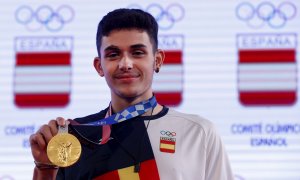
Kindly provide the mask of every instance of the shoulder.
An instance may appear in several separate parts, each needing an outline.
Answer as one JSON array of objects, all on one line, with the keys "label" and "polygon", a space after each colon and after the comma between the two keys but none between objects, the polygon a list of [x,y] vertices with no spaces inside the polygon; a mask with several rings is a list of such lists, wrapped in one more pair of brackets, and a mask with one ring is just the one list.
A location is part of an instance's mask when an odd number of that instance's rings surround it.
[{"label": "shoulder", "polygon": [[180,112],[173,109],[169,109],[169,111],[165,117],[170,121],[174,122],[175,121],[183,127],[189,127],[195,129],[195,128],[200,130],[207,135],[211,133],[215,133],[216,129],[214,124],[209,120],[205,118],[195,114],[191,114],[185,113]]},{"label": "shoulder", "polygon": [[104,118],[108,108],[107,108],[103,110],[102,110],[99,112],[92,114],[82,117],[75,118],[74,121],[75,121],[81,124],[86,123],[87,123],[99,120],[100,119]]}]

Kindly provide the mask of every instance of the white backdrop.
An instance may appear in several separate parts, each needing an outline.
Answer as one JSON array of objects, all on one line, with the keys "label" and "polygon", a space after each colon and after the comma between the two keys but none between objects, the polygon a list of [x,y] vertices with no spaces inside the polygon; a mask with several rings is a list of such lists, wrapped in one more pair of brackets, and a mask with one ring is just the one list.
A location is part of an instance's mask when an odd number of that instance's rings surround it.
[{"label": "white backdrop", "polygon": [[219,0],[179,1],[164,0],[155,2],[147,1],[118,0],[102,1],[68,1],[62,2],[57,0],[47,1],[30,0],[25,3],[17,0],[4,1],[0,0],[0,143],[0,180],[31,179],[32,175],[33,163],[28,142],[29,135],[37,130],[41,124],[59,116],[73,118],[97,112],[109,104],[109,92],[104,79],[99,77],[93,67],[93,59],[96,55],[95,38],[97,24],[101,17],[111,10],[122,7],[137,7],[148,11],[156,17],[160,26],[160,45],[169,55],[160,73],[155,77],[154,88],[160,97],[160,101],[180,111],[200,115],[215,122],[226,146],[236,179],[259,180],[300,180],[300,105],[297,98],[299,94],[299,67],[298,61],[300,23],[299,16],[300,0],[286,1],[237,0],[223,1]]}]

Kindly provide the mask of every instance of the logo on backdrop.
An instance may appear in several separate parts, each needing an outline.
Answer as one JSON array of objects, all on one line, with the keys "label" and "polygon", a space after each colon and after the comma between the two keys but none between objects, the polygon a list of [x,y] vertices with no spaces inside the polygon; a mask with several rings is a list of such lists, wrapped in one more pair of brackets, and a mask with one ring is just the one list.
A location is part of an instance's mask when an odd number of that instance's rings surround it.
[{"label": "logo on backdrop", "polygon": [[58,107],[67,105],[69,101],[69,96],[71,89],[71,63],[72,37],[48,37],[16,37],[15,42],[16,60],[14,78],[14,90],[15,104],[19,107]]},{"label": "logo on backdrop", "polygon": [[[160,34],[158,37],[158,47],[164,50],[165,54],[165,60],[163,65],[159,73],[154,75],[153,86],[157,100],[159,103],[170,106],[179,106],[182,101],[183,85],[183,58],[184,40],[184,36],[179,34],[167,33],[169,34]],[[148,12],[154,16],[159,24],[159,28],[165,32],[176,28],[175,24],[183,20],[185,14],[184,7],[179,4],[172,4],[165,6],[159,4],[153,3],[144,8],[140,5],[134,4],[129,5],[128,8],[133,8],[142,9]]]},{"label": "logo on backdrop", "polygon": [[54,9],[50,6],[46,5],[42,5],[34,9],[32,7],[25,5],[23,5],[16,9],[15,14],[15,18],[18,23],[25,26],[27,30],[34,31],[38,31],[44,29],[44,28],[51,32],[57,32],[62,30],[65,25],[69,23],[73,20],[75,15],[74,11],[71,6],[65,5],[59,6],[58,8]]},{"label": "logo on backdrop", "polygon": [[296,5],[291,2],[283,2],[277,5],[276,5],[271,2],[266,1],[255,5],[249,2],[243,2],[239,4],[236,8],[236,15],[238,19],[245,22],[249,27],[257,29],[260,28],[264,28],[262,27],[268,26],[274,29],[279,29],[285,27],[285,25],[296,17],[297,11]]},{"label": "logo on backdrop", "polygon": [[[238,53],[238,82],[239,99],[241,103],[246,106],[266,106],[291,105],[295,103],[297,99],[297,70],[296,59],[297,37],[297,33],[286,33],[281,31],[286,26],[288,21],[294,19],[297,13],[296,6],[290,2],[285,2],[274,4],[267,2],[258,3],[255,7],[253,4],[246,2],[241,2],[236,8],[236,12],[238,20],[242,20],[246,22],[251,29],[254,28],[261,28],[267,25],[266,28],[271,27],[273,32],[267,33],[259,33],[255,32],[251,33],[239,33],[236,37]],[[280,28],[282,28],[280,32],[276,32]],[[263,29],[258,29],[262,31]]]},{"label": "logo on backdrop", "polygon": [[296,48],[296,42],[297,38],[296,34],[290,33],[283,33],[279,34],[273,33],[267,34],[237,34],[239,60],[238,71],[238,87],[240,99],[240,102],[245,105],[290,105],[296,102],[297,82]]},{"label": "logo on backdrop", "polygon": [[[63,27],[74,19],[74,11],[69,5],[62,5],[55,9],[47,5],[41,5],[35,9],[29,6],[21,6],[16,9],[15,13],[16,23],[25,25],[26,29],[33,35],[16,37],[14,42],[16,55],[14,75],[14,104],[20,108],[42,108],[63,107],[68,104],[71,91],[71,60],[73,44],[73,37],[69,36],[57,35],[55,36],[49,35],[49,32],[54,32],[59,33],[63,31]],[[41,32],[32,32],[46,28],[46,34]]]},{"label": "logo on backdrop", "polygon": [[175,106],[179,105],[182,101],[183,85],[183,52],[182,52],[184,44],[183,43],[184,39],[182,35],[159,35],[158,38],[159,44],[159,48],[164,49],[165,54],[165,58],[164,63],[159,73],[154,75],[153,86],[154,91],[158,101],[162,104],[171,106]]},{"label": "logo on backdrop", "polygon": [[127,7],[130,8],[142,9],[148,12],[152,15],[153,15],[156,20],[158,22],[160,30],[169,30],[174,27],[174,25],[178,22],[182,21],[183,17],[184,19],[185,12],[183,6],[179,4],[171,4],[165,7],[162,6],[162,5],[154,3],[150,4],[147,7],[143,8],[140,5],[136,4],[132,4]]}]

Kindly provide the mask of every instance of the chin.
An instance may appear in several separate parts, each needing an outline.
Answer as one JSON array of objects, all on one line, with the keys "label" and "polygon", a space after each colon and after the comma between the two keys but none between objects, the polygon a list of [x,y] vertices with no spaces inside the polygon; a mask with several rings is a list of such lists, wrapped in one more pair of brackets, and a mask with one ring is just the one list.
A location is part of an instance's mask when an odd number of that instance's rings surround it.
[{"label": "chin", "polygon": [[117,93],[120,97],[129,98],[133,98],[138,96],[140,94],[136,91],[124,90],[125,91],[120,91]]},{"label": "chin", "polygon": [[120,97],[127,98],[134,98],[141,97],[147,94],[144,92],[147,92],[143,89],[140,89],[140,90],[136,88],[135,89],[127,88],[128,89],[123,89],[117,92],[119,93],[117,93]]}]

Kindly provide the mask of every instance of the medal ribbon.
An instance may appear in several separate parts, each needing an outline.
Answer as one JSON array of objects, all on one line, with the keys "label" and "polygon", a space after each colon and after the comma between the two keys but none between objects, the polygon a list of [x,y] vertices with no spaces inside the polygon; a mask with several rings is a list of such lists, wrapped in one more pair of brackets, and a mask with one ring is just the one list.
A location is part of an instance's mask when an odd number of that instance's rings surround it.
[{"label": "medal ribbon", "polygon": [[[84,124],[80,124],[75,121],[71,120],[69,120],[71,124],[70,129],[71,127],[71,132],[75,132],[74,136],[75,135],[77,134],[79,139],[87,144],[91,145],[96,144],[104,144],[109,140],[111,131],[110,125],[126,121],[133,118],[141,115],[145,113],[150,110],[152,110],[156,107],[157,103],[155,96],[152,96],[150,99],[140,102],[125,109],[115,114],[111,115],[112,113],[112,109],[110,105],[108,112],[109,111],[106,115],[104,119],[102,119],[92,122]],[[98,143],[91,141],[80,134],[73,126],[78,126],[76,125],[91,126],[102,126],[102,138]]]},{"label": "medal ribbon", "polygon": [[[111,132],[111,125],[103,125],[102,128],[102,138],[99,142],[101,143],[99,144],[105,144],[109,140]],[[112,107],[110,102],[109,108],[105,116],[105,118],[106,118],[112,115]]]},{"label": "medal ribbon", "polygon": [[152,96],[150,99],[140,102],[125,109],[117,113],[103,119],[81,125],[94,126],[99,126],[110,125],[122,122],[138,116],[143,114],[152,109],[157,105],[157,102],[155,96]]}]

